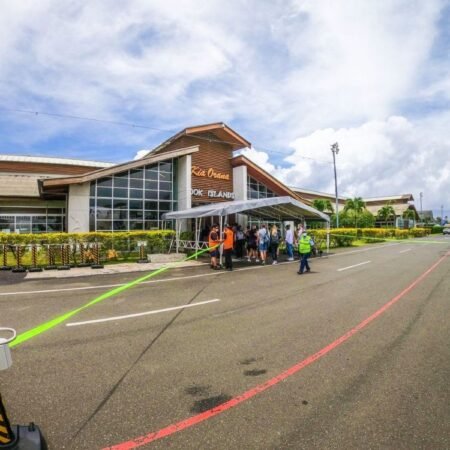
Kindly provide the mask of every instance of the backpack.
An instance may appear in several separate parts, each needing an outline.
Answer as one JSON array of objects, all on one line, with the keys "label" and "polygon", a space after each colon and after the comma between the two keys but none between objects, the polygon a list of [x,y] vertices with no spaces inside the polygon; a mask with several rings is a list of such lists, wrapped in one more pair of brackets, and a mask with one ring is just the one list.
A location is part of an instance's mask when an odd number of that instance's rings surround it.
[{"label": "backpack", "polygon": [[274,234],[271,234],[270,237],[272,243],[277,244],[279,243],[279,237],[278,233]]}]

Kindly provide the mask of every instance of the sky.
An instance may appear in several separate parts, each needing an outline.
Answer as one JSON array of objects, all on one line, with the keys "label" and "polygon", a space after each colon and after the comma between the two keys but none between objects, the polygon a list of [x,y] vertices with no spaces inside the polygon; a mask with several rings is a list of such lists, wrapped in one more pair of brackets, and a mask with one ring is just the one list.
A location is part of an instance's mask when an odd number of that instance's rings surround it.
[{"label": "sky", "polygon": [[330,193],[335,193],[331,145],[337,141],[340,150],[336,157],[339,195],[354,197],[374,197],[413,193],[418,211],[422,192],[422,209],[450,215],[450,0],[227,0],[225,8],[223,0],[129,0],[125,3],[112,0],[77,1],[35,0],[0,0],[0,154],[66,157],[116,162],[131,161],[140,150],[153,148],[185,127],[223,121],[253,144],[243,153],[288,185]]}]

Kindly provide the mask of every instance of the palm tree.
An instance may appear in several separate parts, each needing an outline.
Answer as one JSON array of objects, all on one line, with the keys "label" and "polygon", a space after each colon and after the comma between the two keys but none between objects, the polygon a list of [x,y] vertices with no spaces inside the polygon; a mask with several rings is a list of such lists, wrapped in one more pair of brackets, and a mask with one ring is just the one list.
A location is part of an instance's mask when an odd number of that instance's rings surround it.
[{"label": "palm tree", "polygon": [[350,211],[354,211],[355,221],[355,229],[357,226],[357,221],[358,215],[362,213],[366,207],[365,203],[361,197],[354,197],[356,198],[346,200],[346,202],[344,208],[344,212],[347,213]]},{"label": "palm tree", "polygon": [[408,209],[404,211],[403,216],[404,219],[412,220],[415,219],[416,216],[414,211],[412,209]]},{"label": "palm tree", "polygon": [[333,208],[330,200],[328,199],[315,199],[313,202],[313,207],[318,210],[322,212],[326,211],[331,213],[333,212]]},{"label": "palm tree", "polygon": [[391,202],[388,202],[386,205],[381,208],[380,209],[377,214],[377,217],[387,223],[389,219],[394,219],[396,214]]}]

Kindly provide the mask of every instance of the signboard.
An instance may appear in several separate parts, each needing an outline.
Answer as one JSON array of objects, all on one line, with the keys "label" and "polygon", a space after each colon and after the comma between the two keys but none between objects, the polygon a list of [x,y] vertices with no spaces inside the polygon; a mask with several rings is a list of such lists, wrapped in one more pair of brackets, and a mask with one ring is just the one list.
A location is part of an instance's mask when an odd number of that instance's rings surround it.
[{"label": "signboard", "polygon": [[205,177],[222,180],[230,180],[230,174],[219,172],[212,168],[203,168],[199,166],[193,165],[192,168],[192,175],[199,177]]},{"label": "signboard", "polygon": [[191,189],[191,195],[198,197],[218,198],[230,200],[234,200],[235,196],[233,192],[225,191],[220,191],[208,189],[209,190],[203,189]]}]

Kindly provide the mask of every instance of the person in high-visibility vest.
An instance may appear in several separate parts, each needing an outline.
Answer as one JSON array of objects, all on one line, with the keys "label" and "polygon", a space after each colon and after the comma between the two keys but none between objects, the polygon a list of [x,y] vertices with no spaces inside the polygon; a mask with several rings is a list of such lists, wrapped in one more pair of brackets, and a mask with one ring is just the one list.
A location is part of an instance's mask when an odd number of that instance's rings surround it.
[{"label": "person in high-visibility vest", "polygon": [[303,274],[306,268],[306,272],[310,272],[310,267],[308,263],[308,258],[310,257],[312,248],[314,246],[314,242],[312,238],[308,234],[306,230],[304,230],[298,242],[298,249],[300,257],[300,265],[298,273],[299,275]]},{"label": "person in high-visibility vest", "polygon": [[223,246],[224,253],[225,259],[225,267],[226,269],[231,271],[232,269],[232,255],[234,243],[234,233],[231,226],[232,225],[226,224],[225,228]]},{"label": "person in high-visibility vest", "polygon": [[220,265],[218,262],[217,258],[220,256],[219,247],[221,243],[219,232],[219,226],[216,224],[214,224],[209,234],[208,241],[208,245],[210,249],[211,265],[211,269],[221,269]]}]

